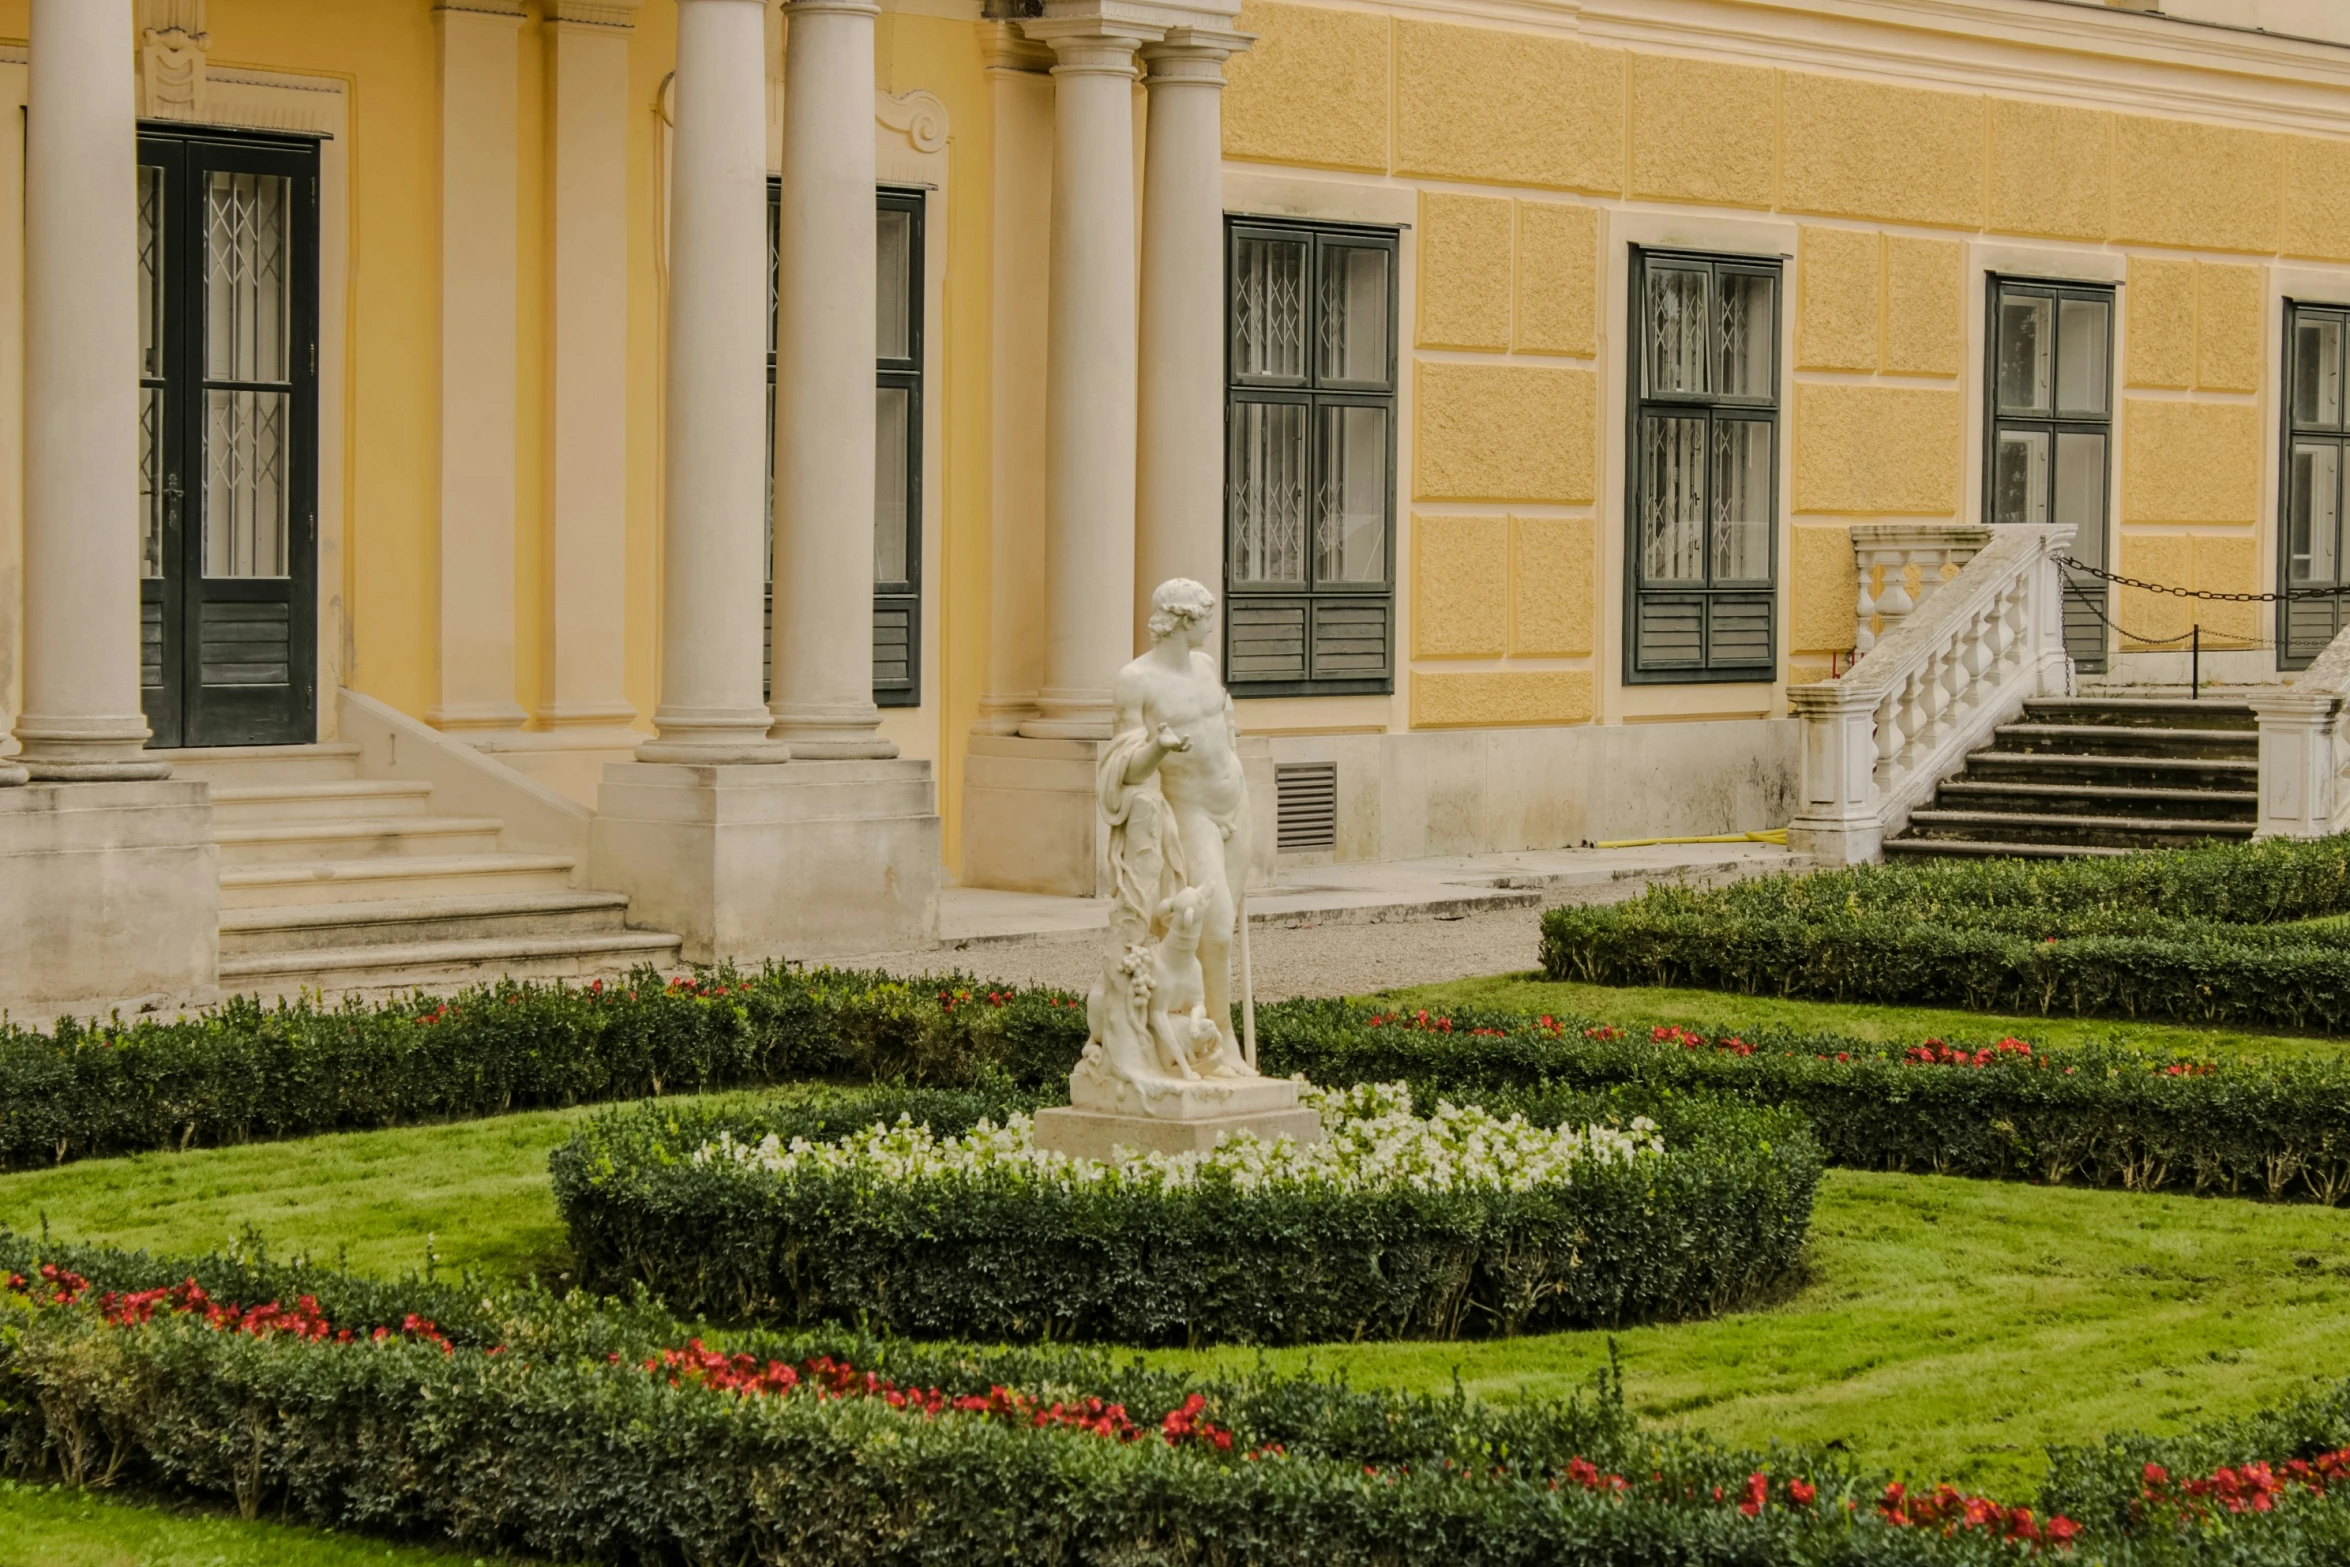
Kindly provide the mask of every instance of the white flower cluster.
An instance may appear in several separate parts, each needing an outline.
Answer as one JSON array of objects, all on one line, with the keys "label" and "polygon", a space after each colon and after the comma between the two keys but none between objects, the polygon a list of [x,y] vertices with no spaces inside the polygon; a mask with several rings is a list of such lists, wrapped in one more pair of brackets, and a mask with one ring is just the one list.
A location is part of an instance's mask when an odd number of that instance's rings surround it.
[{"label": "white flower cluster", "polygon": [[1322,1118],[1323,1141],[1303,1146],[1285,1137],[1268,1144],[1247,1133],[1226,1134],[1211,1152],[1175,1155],[1121,1151],[1115,1163],[1084,1160],[1034,1147],[1030,1118],[1015,1114],[1003,1127],[984,1121],[965,1136],[941,1139],[906,1115],[830,1143],[795,1138],[787,1145],[775,1134],[749,1145],[723,1131],[693,1154],[693,1163],[784,1179],[800,1173],[865,1176],[879,1183],[1006,1178],[1069,1189],[1109,1185],[1166,1191],[1224,1182],[1241,1191],[1309,1187],[1348,1192],[1403,1188],[1425,1192],[1522,1191],[1572,1183],[1578,1166],[1620,1164],[1664,1151],[1655,1122],[1636,1116],[1627,1128],[1596,1125],[1550,1129],[1445,1102],[1428,1118],[1415,1117],[1406,1085],[1385,1083],[1338,1091],[1305,1090],[1305,1099]]}]

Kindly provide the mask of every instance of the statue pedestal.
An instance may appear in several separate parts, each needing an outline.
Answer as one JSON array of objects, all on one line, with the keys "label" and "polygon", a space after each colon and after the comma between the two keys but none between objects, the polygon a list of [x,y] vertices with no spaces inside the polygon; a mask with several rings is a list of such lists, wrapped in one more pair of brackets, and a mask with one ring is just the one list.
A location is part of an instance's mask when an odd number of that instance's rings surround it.
[{"label": "statue pedestal", "polygon": [[1173,1154],[1210,1151],[1224,1132],[1248,1132],[1266,1143],[1285,1136],[1300,1144],[1321,1141],[1319,1115],[1298,1103],[1299,1084],[1295,1080],[1256,1077],[1128,1082],[1087,1070],[1087,1063],[1071,1074],[1071,1106],[1039,1110],[1034,1119],[1034,1143],[1037,1148],[1106,1162],[1115,1148]]},{"label": "statue pedestal", "polygon": [[1294,1108],[1181,1120],[1126,1115],[1062,1107],[1039,1110],[1034,1119],[1034,1145],[1040,1149],[1105,1162],[1121,1147],[1138,1152],[1175,1154],[1212,1151],[1222,1134],[1246,1132],[1267,1143],[1285,1136],[1298,1143],[1317,1143],[1321,1137],[1319,1117],[1310,1109]]}]

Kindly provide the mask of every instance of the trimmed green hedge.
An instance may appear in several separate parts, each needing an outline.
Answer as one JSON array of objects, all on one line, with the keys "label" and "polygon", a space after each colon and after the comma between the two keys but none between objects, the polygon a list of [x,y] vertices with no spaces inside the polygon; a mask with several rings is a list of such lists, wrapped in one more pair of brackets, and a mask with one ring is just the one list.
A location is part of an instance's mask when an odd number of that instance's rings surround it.
[{"label": "trimmed green hedge", "polygon": [[2350,913],[2350,837],[2301,842],[2287,840],[2076,861],[1926,861],[1760,879],[1702,892],[1664,886],[1620,905],[1554,908],[1544,915],[1541,965],[1550,978],[1594,983],[1687,986],[1753,994],[2278,1027],[2332,1033],[2350,1031],[2350,925],[2301,923]]},{"label": "trimmed green hedge", "polygon": [[[2279,1484],[2266,1511],[2146,1505],[2145,1462],[2168,1465],[2167,1497],[2184,1497],[2222,1464],[2286,1466],[2350,1446],[2350,1387],[2252,1419],[2160,1440],[2117,1436],[2098,1450],[2058,1451],[2038,1516],[1917,1486],[1902,1493],[1824,1453],[1752,1453],[1637,1425],[1607,1382],[1596,1400],[1511,1404],[1362,1391],[1294,1375],[1198,1380],[1080,1349],[913,1345],[843,1330],[727,1339],[721,1350],[801,1368],[791,1391],[733,1392],[709,1372],[663,1365],[695,1330],[647,1305],[364,1279],[252,1257],[187,1260],[46,1244],[0,1233],[0,1462],[17,1475],[184,1497],[366,1534],[583,1562],[838,1567],[1159,1567],[1459,1564],[1463,1567],[1893,1567],[2017,1563],[2041,1554],[2126,1567],[2268,1567],[2343,1559],[2350,1550],[2350,1488]],[[157,1307],[145,1322],[109,1321],[102,1292],[166,1289],[192,1276],[216,1304],[308,1301],[303,1334]],[[89,1281],[64,1305],[41,1263]],[[1134,1439],[1102,1433],[1112,1403]]]},{"label": "trimmed green hedge", "polygon": [[[749,1145],[768,1135],[822,1141],[909,1113],[944,1138],[1037,1100],[882,1091],[776,1106],[642,1107],[596,1117],[553,1154],[554,1189],[584,1281],[599,1289],[640,1281],[681,1312],[772,1322],[854,1321],[912,1336],[1157,1343],[1290,1343],[1500,1333],[1700,1315],[1754,1302],[1797,1269],[1822,1163],[1797,1116],[1682,1095],[1656,1105],[1667,1152],[1630,1163],[1579,1165],[1570,1184],[1527,1192],[1239,1190],[1218,1182],[1172,1191],[1126,1185],[1062,1187],[1002,1178],[877,1182],[867,1175],[803,1170],[783,1180],[693,1158],[723,1131]],[[1617,1101],[1551,1094],[1534,1107],[1546,1125],[1580,1125],[1621,1112]]]},{"label": "trimmed green hedge", "polygon": [[[964,976],[898,979],[872,973],[772,971],[665,984],[654,974],[609,989],[501,984],[454,998],[338,1008],[231,1006],[196,1020],[63,1027],[54,1035],[0,1026],[0,1169],[82,1158],[804,1080],[1059,1093],[1085,1039],[1083,1004],[1067,993],[990,987]],[[1663,1092],[1704,1091],[1802,1111],[1832,1163],[1858,1167],[2339,1202],[2350,1196],[2350,1060],[2234,1061],[2186,1069],[2167,1057],[2111,1048],[1997,1057],[1983,1067],[1914,1062],[1903,1050],[1839,1036],[1767,1028],[1730,1041],[1627,1037],[1595,1020],[1482,1013],[1423,1019],[1340,1001],[1287,1001],[1258,1009],[1265,1067],[1331,1086],[1402,1079],[1426,1102],[1470,1095],[1506,1112],[1499,1095],[1618,1092],[1621,1114],[1646,1113]],[[2067,886],[2060,868],[1997,867],[2013,887]],[[2260,845],[2249,858],[2291,869],[2304,860]]]}]

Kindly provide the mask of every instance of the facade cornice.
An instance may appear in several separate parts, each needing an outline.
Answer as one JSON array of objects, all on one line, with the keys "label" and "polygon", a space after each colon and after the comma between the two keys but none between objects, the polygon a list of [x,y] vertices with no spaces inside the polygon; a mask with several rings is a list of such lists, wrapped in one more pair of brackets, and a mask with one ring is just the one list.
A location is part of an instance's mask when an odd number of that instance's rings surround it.
[{"label": "facade cornice", "polygon": [[518,21],[525,20],[527,15],[520,0],[435,0],[433,7],[434,14],[451,13],[469,14]]},{"label": "facade cornice", "polygon": [[2218,119],[2265,128],[2350,135],[2350,48],[2210,25],[2181,26],[2159,15],[2057,0],[1432,0],[1406,0],[1378,8],[1413,19],[1493,24],[1569,34],[1590,42],[1814,71],[1846,71],[1946,90],[1996,92],[2120,111]]}]

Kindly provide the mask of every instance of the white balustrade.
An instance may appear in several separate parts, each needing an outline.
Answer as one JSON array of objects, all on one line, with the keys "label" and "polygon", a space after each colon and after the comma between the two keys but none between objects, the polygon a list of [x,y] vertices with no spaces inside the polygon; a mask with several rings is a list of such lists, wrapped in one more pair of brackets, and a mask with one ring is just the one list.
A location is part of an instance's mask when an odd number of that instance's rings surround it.
[{"label": "white balustrade", "polygon": [[2350,765],[2350,733],[2345,733],[2345,698],[2350,696],[2350,630],[2343,631],[2291,685],[2263,687],[2249,699],[2259,726],[2259,815],[2256,837],[2316,838],[2350,828],[2350,788],[2343,782]]},{"label": "white balustrade", "polygon": [[1905,522],[1855,525],[1851,528],[1858,572],[1854,658],[1866,653],[1911,614],[1992,539],[1991,530],[1983,526],[1942,523]]},{"label": "white balustrade", "polygon": [[[1898,592],[1899,612],[1886,621],[1862,660],[1839,679],[1791,688],[1789,698],[1804,726],[1801,801],[1789,831],[1789,848],[1837,865],[1872,861],[1945,777],[2019,713],[2026,698],[2067,692],[2072,674],[2063,643],[2060,558],[2075,533],[2070,526],[2009,526],[1993,529],[1856,526],[1856,550],[1904,551],[1898,558],[1862,559],[1862,604],[1872,598],[1871,563],[1886,568],[1874,586],[1875,614]],[[1936,537],[1898,544],[1861,539],[1878,531]],[[1967,552],[1954,574],[1944,578],[1940,563],[1960,548]],[[1903,577],[1909,565],[1919,565],[1922,591],[1913,595]]]}]

